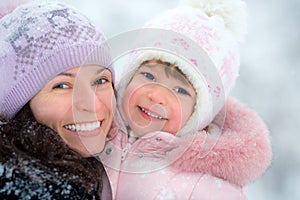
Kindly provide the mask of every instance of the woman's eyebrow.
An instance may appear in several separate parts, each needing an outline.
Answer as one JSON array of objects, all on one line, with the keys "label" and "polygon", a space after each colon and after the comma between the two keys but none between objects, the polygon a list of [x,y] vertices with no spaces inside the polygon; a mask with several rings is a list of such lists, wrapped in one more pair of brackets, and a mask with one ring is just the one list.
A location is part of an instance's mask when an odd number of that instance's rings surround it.
[{"label": "woman's eyebrow", "polygon": [[71,73],[61,72],[63,73],[58,74],[58,76],[62,76],[75,77],[75,75]]},{"label": "woman's eyebrow", "polygon": [[97,70],[96,74],[102,73],[103,71],[107,69],[108,68],[101,68]]}]

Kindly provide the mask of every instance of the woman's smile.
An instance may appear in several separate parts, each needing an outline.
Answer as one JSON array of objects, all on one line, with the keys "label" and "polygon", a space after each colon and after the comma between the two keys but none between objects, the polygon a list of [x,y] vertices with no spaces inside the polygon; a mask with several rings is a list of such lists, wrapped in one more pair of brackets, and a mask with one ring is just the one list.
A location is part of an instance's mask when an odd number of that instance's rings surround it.
[{"label": "woman's smile", "polygon": [[64,125],[63,127],[69,131],[74,132],[72,133],[77,133],[79,136],[84,137],[89,137],[99,135],[101,131],[101,127],[102,121],[94,121],[96,122],[82,123],[77,123]]}]

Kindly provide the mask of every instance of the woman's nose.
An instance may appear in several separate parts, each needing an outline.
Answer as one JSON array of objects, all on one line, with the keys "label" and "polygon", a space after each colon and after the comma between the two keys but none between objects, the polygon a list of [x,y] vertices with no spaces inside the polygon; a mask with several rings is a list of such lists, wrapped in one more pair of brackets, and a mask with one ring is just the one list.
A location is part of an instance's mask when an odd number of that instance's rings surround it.
[{"label": "woman's nose", "polygon": [[90,87],[84,87],[82,86],[75,89],[73,95],[73,103],[76,108],[80,111],[95,112],[96,108],[96,104],[97,98],[94,89]]}]

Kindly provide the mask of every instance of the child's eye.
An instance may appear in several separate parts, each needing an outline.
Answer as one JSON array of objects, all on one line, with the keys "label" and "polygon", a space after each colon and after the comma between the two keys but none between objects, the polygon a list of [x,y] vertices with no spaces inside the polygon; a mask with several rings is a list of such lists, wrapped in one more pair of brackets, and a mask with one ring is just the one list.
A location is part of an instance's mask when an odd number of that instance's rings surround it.
[{"label": "child's eye", "polygon": [[147,72],[143,72],[142,74],[148,79],[153,81],[154,79],[155,81],[155,78],[152,74]]},{"label": "child's eye", "polygon": [[181,88],[176,88],[175,91],[181,94],[185,95],[189,95],[190,97],[190,95],[185,89]]},{"label": "child's eye", "polygon": [[101,79],[97,79],[94,83],[93,85],[100,85],[105,83],[109,80],[107,80],[103,78],[99,78]]},{"label": "child's eye", "polygon": [[53,89],[66,89],[71,88],[66,84],[58,84],[54,86]]}]

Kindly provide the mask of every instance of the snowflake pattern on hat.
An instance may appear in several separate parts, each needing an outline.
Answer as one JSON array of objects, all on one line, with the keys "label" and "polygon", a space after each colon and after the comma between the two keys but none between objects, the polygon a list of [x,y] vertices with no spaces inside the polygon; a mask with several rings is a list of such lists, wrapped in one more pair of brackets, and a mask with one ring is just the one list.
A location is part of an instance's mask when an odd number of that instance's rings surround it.
[{"label": "snowflake pattern on hat", "polygon": [[0,63],[1,71],[4,75],[4,82],[0,87],[0,114],[10,118],[26,103],[51,79],[57,74],[70,68],[87,64],[95,64],[108,67],[111,63],[111,59],[105,43],[106,40],[103,34],[95,27],[91,21],[75,9],[60,2],[52,1],[34,1],[19,6],[11,13],[0,19]]}]

